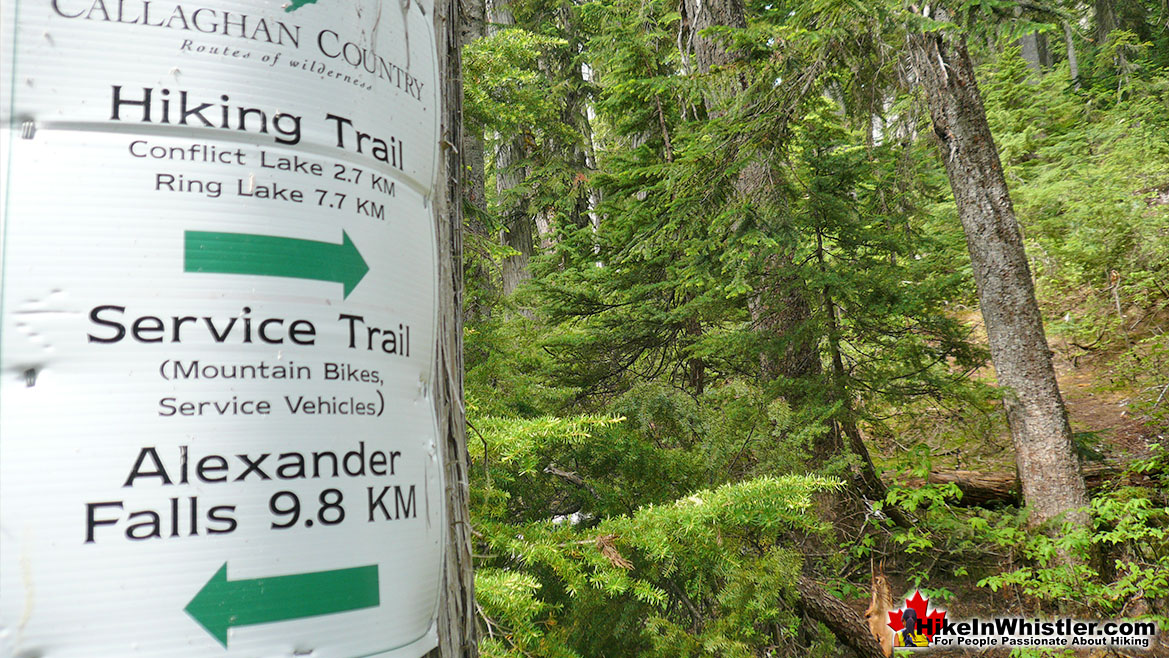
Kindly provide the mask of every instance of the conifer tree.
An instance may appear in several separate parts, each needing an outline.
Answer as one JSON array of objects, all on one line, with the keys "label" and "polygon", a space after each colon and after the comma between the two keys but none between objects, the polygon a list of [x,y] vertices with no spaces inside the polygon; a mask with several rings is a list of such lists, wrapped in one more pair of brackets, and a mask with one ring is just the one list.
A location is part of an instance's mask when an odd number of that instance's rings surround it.
[{"label": "conifer tree", "polygon": [[[1072,448],[1071,429],[1056,378],[1021,234],[964,38],[937,28],[910,37],[914,68],[929,104],[934,130],[964,228],[992,356],[1010,424],[1023,494],[1036,525],[1062,517],[1081,526],[1088,526],[1086,489],[1078,460]],[[942,9],[934,9],[939,13],[924,18],[947,22],[951,16]]]}]

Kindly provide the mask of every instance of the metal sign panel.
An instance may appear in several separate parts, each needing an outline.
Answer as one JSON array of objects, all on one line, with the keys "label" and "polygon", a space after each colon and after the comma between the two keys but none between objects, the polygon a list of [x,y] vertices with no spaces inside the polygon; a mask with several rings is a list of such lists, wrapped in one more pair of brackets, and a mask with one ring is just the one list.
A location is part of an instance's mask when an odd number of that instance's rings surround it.
[{"label": "metal sign panel", "polygon": [[0,656],[74,656],[420,656],[434,646],[444,530],[442,477],[432,385],[436,326],[437,262],[433,204],[438,153],[439,90],[432,3],[358,0],[5,0],[0,31],[0,316]]}]

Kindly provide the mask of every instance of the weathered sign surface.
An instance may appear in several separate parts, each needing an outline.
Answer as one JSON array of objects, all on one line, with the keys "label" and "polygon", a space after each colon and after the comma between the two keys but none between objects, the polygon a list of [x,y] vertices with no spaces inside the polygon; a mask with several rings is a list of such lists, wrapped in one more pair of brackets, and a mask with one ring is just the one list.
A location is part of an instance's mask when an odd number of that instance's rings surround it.
[{"label": "weathered sign surface", "polygon": [[442,476],[431,387],[436,325],[436,250],[431,195],[435,187],[439,110],[432,5],[415,1],[297,0],[291,5],[259,0],[15,0],[3,4],[0,211],[0,654],[7,656],[420,656],[432,647],[444,534]]}]

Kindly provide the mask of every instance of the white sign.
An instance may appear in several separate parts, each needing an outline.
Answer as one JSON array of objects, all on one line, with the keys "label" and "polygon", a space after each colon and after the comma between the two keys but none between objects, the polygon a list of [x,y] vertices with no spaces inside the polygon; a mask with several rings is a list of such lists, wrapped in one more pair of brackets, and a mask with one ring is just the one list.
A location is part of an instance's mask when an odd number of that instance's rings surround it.
[{"label": "white sign", "polygon": [[431,1],[320,0],[15,0],[2,3],[0,55],[0,559],[0,655],[50,658],[144,656],[418,657],[437,645],[434,625],[442,564],[444,497],[432,386],[437,283],[433,205],[438,147],[438,73]]}]

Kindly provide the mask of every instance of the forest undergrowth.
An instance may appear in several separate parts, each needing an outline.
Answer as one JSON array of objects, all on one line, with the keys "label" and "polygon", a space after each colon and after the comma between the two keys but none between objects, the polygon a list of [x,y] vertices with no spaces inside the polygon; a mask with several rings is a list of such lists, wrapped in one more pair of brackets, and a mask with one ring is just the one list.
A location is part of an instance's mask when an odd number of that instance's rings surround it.
[{"label": "forest undergrowth", "polygon": [[[850,632],[869,610],[893,611],[916,591],[954,618],[1005,616],[1156,621],[1163,632],[1149,655],[1122,648],[1085,650],[1067,656],[1169,655],[1169,224],[1169,14],[1162,3],[972,2],[924,19],[899,3],[724,3],[697,7],[658,0],[518,1],[480,6],[480,23],[468,25],[463,65],[466,89],[465,386],[480,653],[493,658],[872,656]],[[1022,235],[1078,465],[1088,488],[1087,525],[1061,517],[1037,526],[1016,479],[1017,455],[1006,408],[1014,393],[999,386],[946,157],[908,52],[915,34],[960,34],[976,65],[977,83]],[[1066,655],[1055,651],[1018,648],[984,655]],[[832,616],[831,602],[842,602],[854,616]],[[729,10],[722,22],[696,12]],[[889,600],[872,594],[883,579]]]}]

